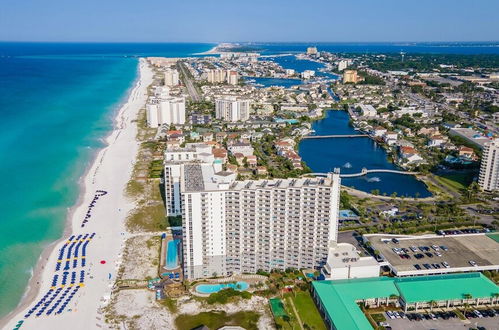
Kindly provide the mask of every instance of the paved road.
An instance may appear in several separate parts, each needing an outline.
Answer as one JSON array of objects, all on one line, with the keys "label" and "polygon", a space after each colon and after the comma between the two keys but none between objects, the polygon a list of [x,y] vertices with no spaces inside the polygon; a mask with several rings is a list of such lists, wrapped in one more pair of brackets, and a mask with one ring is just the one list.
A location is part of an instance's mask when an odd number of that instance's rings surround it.
[{"label": "paved road", "polygon": [[187,89],[190,96],[194,102],[198,102],[202,100],[202,99],[194,85],[189,72],[183,63],[178,63],[178,67],[182,72],[184,80],[184,83]]}]

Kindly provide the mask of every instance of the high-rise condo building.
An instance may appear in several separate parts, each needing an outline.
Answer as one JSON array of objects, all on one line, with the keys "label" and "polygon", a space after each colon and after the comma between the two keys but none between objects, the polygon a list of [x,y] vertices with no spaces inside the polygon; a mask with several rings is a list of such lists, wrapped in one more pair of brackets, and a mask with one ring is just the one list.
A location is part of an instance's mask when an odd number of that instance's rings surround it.
[{"label": "high-rise condo building", "polygon": [[178,71],[174,69],[170,69],[165,72],[165,86],[175,86],[179,85],[179,75]]},{"label": "high-rise condo building", "polygon": [[250,110],[251,100],[247,99],[238,98],[234,96],[226,96],[215,100],[215,108],[216,118],[231,122],[244,121],[248,120],[250,116]]},{"label": "high-rise condo building", "polygon": [[307,55],[317,55],[318,53],[317,47],[313,46],[309,47],[307,49]]},{"label": "high-rise condo building", "polygon": [[173,124],[185,124],[185,99],[182,97],[165,97],[167,98],[155,99],[150,100],[146,106],[146,112],[147,122],[149,127],[157,127],[164,124],[170,125]]},{"label": "high-rise condo building", "polygon": [[361,80],[359,78],[356,70],[345,70],[343,76],[343,83],[356,83]]},{"label": "high-rise condo building", "polygon": [[227,83],[233,85],[237,85],[239,81],[239,76],[238,72],[234,70],[215,69],[211,69],[206,72],[207,81],[210,83]]},{"label": "high-rise condo building", "polygon": [[494,191],[499,190],[499,137],[489,142],[485,143],[483,150],[481,163],[479,177],[479,184],[482,189],[486,191]]},{"label": "high-rise condo building", "polygon": [[[269,271],[273,269],[299,268],[317,268],[323,266],[327,260],[329,241],[337,241],[340,182],[339,174],[330,173],[325,177],[237,181],[235,173],[220,171],[215,164],[198,160],[189,162],[177,163],[173,174],[167,159],[165,169],[165,182],[178,182],[179,188],[167,195],[167,204],[172,203],[172,208],[176,209],[179,199],[183,222],[183,258],[184,276],[190,280],[207,277],[246,273],[254,273],[260,270]],[[176,176],[175,180],[168,177]]]}]

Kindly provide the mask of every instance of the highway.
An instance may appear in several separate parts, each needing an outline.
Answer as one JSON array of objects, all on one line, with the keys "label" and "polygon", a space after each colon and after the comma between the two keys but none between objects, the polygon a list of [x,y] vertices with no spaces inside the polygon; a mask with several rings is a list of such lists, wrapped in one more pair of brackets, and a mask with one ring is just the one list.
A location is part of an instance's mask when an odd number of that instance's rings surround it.
[{"label": "highway", "polygon": [[200,102],[202,99],[198,92],[193,83],[192,77],[191,77],[190,73],[182,62],[179,62],[177,65],[179,69],[182,73],[183,80],[189,94],[193,102]]}]

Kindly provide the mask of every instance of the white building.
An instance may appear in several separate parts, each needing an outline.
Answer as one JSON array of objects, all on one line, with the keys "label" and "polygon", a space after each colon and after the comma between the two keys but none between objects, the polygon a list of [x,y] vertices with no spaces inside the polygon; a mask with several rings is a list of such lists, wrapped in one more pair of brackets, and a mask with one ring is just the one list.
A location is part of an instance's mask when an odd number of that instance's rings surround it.
[{"label": "white building", "polygon": [[146,104],[146,115],[147,123],[149,127],[158,127],[159,125],[159,109],[160,105],[156,101],[158,100],[152,100]]},{"label": "white building", "polygon": [[158,99],[154,99],[150,100],[146,106],[146,112],[147,122],[149,127],[157,127],[164,124],[170,125],[171,124],[185,124],[185,99],[182,97],[168,97],[166,98]]},{"label": "white building", "polygon": [[325,280],[336,280],[362,278],[379,277],[380,269],[379,263],[372,256],[360,257],[360,254],[352,244],[346,243],[339,243],[330,240],[327,263],[321,271],[325,278]]},{"label": "white building", "polygon": [[338,67],[338,71],[342,71],[346,69],[347,67],[348,69],[349,61],[347,60],[340,60],[337,65]]},{"label": "white building", "polygon": [[363,117],[375,117],[377,116],[377,112],[375,108],[371,105],[359,104],[359,107],[361,111]]},{"label": "white building", "polygon": [[[318,268],[326,263],[328,252],[328,241],[337,240],[340,179],[338,174],[329,173],[325,178],[312,178],[236,181],[234,173],[219,171],[212,164],[195,162],[180,165],[180,196],[183,220],[183,253],[184,275],[189,280],[206,277],[219,276],[229,276],[233,274],[254,273],[260,270],[295,268]],[[165,176],[169,175],[169,171],[165,171]]]},{"label": "white building", "polygon": [[310,79],[315,76],[315,71],[313,70],[307,70],[303,71],[301,75],[303,79]]},{"label": "white building", "polygon": [[492,141],[485,143],[483,151],[478,182],[481,188],[486,191],[494,191],[499,190],[499,138],[497,138]]},{"label": "white building", "polygon": [[234,96],[227,96],[222,98],[216,99],[215,106],[216,118],[231,122],[244,121],[248,120],[250,115],[250,108],[251,100],[247,99],[238,98]]},{"label": "white building", "polygon": [[[192,162],[194,161],[211,164],[215,161],[214,155],[212,153],[212,146],[201,143],[188,143],[185,148],[179,148],[171,150],[166,150],[164,154],[165,168],[164,182],[166,205],[166,216],[177,216],[182,214],[181,205],[181,198],[180,187],[182,164]],[[221,170],[221,166],[220,164],[219,170]]]},{"label": "white building", "polygon": [[226,82],[231,85],[237,85],[239,82],[239,75],[237,71],[228,70],[227,73],[227,75]]},{"label": "white building", "polygon": [[253,155],[254,150],[250,143],[235,143],[228,146],[228,151],[232,154],[240,153],[244,155],[245,156]]},{"label": "white building", "polygon": [[179,74],[177,70],[172,69],[165,71],[165,86],[175,86],[179,85]]}]

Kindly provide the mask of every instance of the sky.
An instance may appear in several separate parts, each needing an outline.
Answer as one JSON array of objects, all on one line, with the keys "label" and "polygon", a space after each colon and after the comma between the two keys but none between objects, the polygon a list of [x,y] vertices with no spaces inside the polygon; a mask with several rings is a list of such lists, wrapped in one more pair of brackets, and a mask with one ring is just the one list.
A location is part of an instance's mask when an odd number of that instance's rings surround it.
[{"label": "sky", "polygon": [[49,41],[148,42],[232,42],[242,41],[279,42],[305,41],[328,42],[423,41],[499,41],[499,0],[351,0],[178,0],[43,0],[0,0],[0,41]]}]

